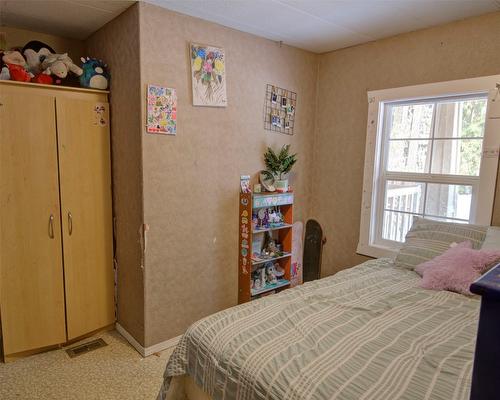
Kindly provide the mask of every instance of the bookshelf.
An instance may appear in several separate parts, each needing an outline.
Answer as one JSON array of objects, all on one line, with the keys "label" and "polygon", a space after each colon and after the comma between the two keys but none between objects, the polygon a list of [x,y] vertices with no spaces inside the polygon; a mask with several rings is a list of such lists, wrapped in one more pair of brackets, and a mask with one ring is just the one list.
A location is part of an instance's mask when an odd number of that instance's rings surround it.
[{"label": "bookshelf", "polygon": [[239,256],[238,272],[239,277],[238,302],[243,303],[286,289],[290,286],[292,242],[293,207],[294,196],[292,192],[282,193],[273,192],[271,193],[240,193],[239,204]]}]

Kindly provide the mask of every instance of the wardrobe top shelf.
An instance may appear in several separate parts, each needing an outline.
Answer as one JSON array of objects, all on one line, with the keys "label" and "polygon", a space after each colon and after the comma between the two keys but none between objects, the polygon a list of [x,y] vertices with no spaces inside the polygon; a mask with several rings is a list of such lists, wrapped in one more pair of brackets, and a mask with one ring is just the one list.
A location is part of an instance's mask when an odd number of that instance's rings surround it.
[{"label": "wardrobe top shelf", "polygon": [[91,93],[109,94],[109,90],[86,89],[86,88],[66,86],[41,84],[26,82],[22,82],[6,80],[0,80],[0,85],[6,85],[30,87],[47,89],[56,90],[71,91]]}]

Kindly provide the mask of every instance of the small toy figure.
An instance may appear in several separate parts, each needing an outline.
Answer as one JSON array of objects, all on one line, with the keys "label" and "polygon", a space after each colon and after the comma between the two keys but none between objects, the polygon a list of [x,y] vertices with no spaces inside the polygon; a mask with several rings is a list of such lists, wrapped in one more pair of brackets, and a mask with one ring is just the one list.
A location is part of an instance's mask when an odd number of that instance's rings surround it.
[{"label": "small toy figure", "polygon": [[267,209],[265,209],[264,214],[264,216],[262,220],[262,225],[267,228],[269,227],[269,214]]},{"label": "small toy figure", "polygon": [[279,226],[283,224],[283,217],[281,213],[278,209],[270,209],[269,216],[269,223],[271,227],[274,227]]},{"label": "small toy figure", "polygon": [[265,244],[263,248],[262,254],[269,257],[275,257],[280,255],[280,252],[275,240],[268,231],[267,233],[266,231],[266,237]]},{"label": "small toy figure", "polygon": [[266,279],[265,268],[260,268],[252,272],[252,289],[257,290],[259,290],[265,287],[266,283]]},{"label": "small toy figure", "polygon": [[259,209],[257,214],[259,222],[258,223],[259,228],[263,229],[268,228],[269,228],[269,217],[268,210],[263,208]]},{"label": "small toy figure", "polygon": [[259,222],[259,218],[258,220],[257,214],[253,213],[252,216],[252,230],[253,230],[257,229]]},{"label": "small toy figure", "polygon": [[276,277],[274,264],[271,262],[265,264],[265,268],[263,268],[263,270],[265,269],[266,280],[268,284],[275,284],[277,283],[277,279]]},{"label": "small toy figure", "polygon": [[285,272],[285,271],[277,261],[274,265],[275,271],[275,276],[279,278],[284,276]]},{"label": "small toy figure", "polygon": [[266,268],[260,268],[260,279],[262,289],[266,284]]}]

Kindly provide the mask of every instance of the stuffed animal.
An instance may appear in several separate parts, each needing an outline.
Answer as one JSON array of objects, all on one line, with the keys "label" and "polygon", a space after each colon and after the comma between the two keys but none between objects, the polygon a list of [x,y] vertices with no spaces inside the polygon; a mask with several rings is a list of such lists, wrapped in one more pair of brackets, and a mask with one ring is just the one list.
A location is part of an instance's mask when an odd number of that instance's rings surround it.
[{"label": "stuffed animal", "polygon": [[72,60],[68,57],[67,52],[63,54],[51,54],[47,55],[41,63],[41,68],[45,74],[50,75],[56,75],[56,83],[60,83],[62,78],[66,78],[69,72],[71,72],[78,76],[79,76],[84,72],[81,68],[74,64]]},{"label": "stuffed animal", "polygon": [[9,70],[7,66],[2,66],[0,72],[0,80],[10,80],[10,74]]},{"label": "stuffed animal", "polygon": [[269,284],[273,284],[277,283],[277,279],[276,277],[274,264],[271,262],[267,263],[266,262],[265,268],[266,280]]},{"label": "stuffed animal", "polygon": [[261,281],[261,270],[257,270],[253,272],[252,273],[252,288],[258,290],[262,288],[265,284],[265,281],[263,284]]},{"label": "stuffed animal", "polygon": [[48,55],[56,53],[53,48],[46,44],[42,42],[38,41],[29,41],[22,49],[22,53],[26,59],[30,72],[36,76],[42,72],[41,64]]},{"label": "stuffed animal", "polygon": [[35,77],[31,79],[31,82],[41,84],[53,84],[53,79],[51,75],[48,75],[44,73],[40,73],[35,76]]},{"label": "stuffed animal", "polygon": [[27,72],[27,71],[23,66],[15,64],[6,64],[9,70],[10,78],[11,80],[15,81],[26,82],[30,82],[32,78],[31,74]]},{"label": "stuffed animal", "polygon": [[3,52],[2,59],[3,63],[15,64],[20,65],[27,68],[27,66],[26,62],[24,58],[20,52],[15,50],[10,50],[12,51],[7,51]]},{"label": "stuffed animal", "polygon": [[[33,76],[28,70],[28,66],[22,54],[18,51],[5,51],[2,56],[2,61],[8,69],[9,73],[10,79],[16,81],[29,82]],[[6,75],[3,68],[2,69],[2,74]]]},{"label": "stuffed animal", "polygon": [[98,60],[94,58],[86,58],[82,57],[81,60],[83,63],[82,67],[84,72],[80,76],[80,83],[82,87],[104,90],[108,88],[110,76],[107,70],[107,65],[102,62],[102,60]]}]

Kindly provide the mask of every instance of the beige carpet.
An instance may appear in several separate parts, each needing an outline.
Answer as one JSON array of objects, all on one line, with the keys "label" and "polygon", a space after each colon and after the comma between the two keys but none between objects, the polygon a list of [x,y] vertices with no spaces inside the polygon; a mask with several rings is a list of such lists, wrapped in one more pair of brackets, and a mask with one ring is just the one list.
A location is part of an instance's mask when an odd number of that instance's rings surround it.
[{"label": "beige carpet", "polygon": [[162,381],[162,375],[167,361],[173,349],[168,349],[158,354],[143,359],[115,330],[94,336],[103,338],[109,345],[71,359],[64,350],[55,350],[25,358],[8,364],[0,363],[0,399],[4,400],[17,399],[27,400],[32,399],[69,399],[74,400],[85,399],[120,399],[124,400],[133,399],[142,399],[155,400]]}]

